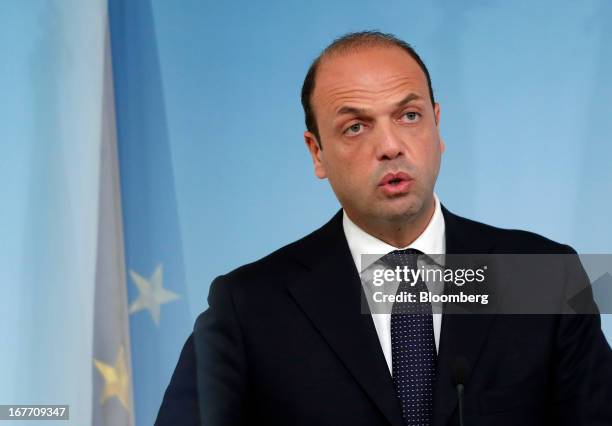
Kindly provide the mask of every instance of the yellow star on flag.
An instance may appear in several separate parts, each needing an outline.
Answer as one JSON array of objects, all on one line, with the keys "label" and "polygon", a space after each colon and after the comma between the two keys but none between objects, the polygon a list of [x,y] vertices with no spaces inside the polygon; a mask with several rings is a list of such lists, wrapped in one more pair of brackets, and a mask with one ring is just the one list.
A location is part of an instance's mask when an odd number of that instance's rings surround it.
[{"label": "yellow star on flag", "polygon": [[123,344],[119,348],[115,362],[115,365],[109,365],[94,358],[94,364],[104,381],[104,386],[99,404],[104,404],[108,399],[114,396],[117,397],[120,402],[127,411],[130,411],[130,392],[129,375],[127,369],[127,365]]},{"label": "yellow star on flag", "polygon": [[156,326],[159,326],[160,318],[160,305],[179,299],[179,295],[163,288],[163,273],[162,266],[160,263],[155,269],[152,276],[148,280],[130,269],[129,273],[139,292],[137,299],[130,305],[129,310],[130,314],[144,309],[148,310]]}]

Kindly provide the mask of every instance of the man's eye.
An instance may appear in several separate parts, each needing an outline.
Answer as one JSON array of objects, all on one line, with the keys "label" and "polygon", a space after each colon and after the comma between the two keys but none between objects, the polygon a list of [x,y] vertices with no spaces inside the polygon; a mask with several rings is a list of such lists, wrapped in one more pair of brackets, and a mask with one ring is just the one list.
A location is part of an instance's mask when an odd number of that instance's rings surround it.
[{"label": "man's eye", "polygon": [[360,133],[363,127],[363,124],[361,123],[355,123],[347,128],[344,132],[345,134],[354,135]]},{"label": "man's eye", "polygon": [[406,121],[410,122],[414,122],[419,120],[418,119],[420,118],[420,113],[412,111],[404,113],[403,117],[404,117]]}]

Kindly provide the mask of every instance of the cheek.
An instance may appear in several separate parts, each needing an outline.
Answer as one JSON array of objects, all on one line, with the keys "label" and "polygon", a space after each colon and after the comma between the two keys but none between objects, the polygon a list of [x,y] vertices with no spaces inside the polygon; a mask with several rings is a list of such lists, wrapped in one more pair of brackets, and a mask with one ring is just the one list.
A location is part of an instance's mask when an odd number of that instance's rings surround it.
[{"label": "cheek", "polygon": [[440,140],[437,133],[434,128],[422,135],[421,141],[422,141],[421,149],[423,157],[430,163],[438,162],[442,152],[441,147]]},{"label": "cheek", "polygon": [[328,179],[336,191],[340,191],[349,195],[356,195],[357,192],[363,192],[369,179],[369,170],[368,163],[356,152],[338,152],[327,157],[325,163],[326,170]]},{"label": "cheek", "polygon": [[352,176],[356,179],[363,172],[365,172],[366,156],[366,152],[362,147],[355,145],[346,145],[335,146],[333,151],[330,151],[326,159],[327,161],[328,172],[333,172],[333,174],[338,175]]},{"label": "cheek", "polygon": [[439,143],[432,145],[427,154],[428,159],[427,162],[427,166],[429,170],[429,173],[434,181],[439,171],[441,159],[441,151]]}]

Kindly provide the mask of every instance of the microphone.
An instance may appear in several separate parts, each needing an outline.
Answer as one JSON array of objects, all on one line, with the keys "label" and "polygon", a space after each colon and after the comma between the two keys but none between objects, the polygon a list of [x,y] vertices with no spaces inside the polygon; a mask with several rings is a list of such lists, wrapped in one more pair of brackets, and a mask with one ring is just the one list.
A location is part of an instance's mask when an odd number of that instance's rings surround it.
[{"label": "microphone", "polygon": [[470,369],[468,361],[465,357],[460,355],[455,358],[452,365],[452,376],[453,382],[456,387],[458,400],[459,412],[459,418],[460,426],[464,426],[463,417],[463,399],[465,383],[470,373]]}]

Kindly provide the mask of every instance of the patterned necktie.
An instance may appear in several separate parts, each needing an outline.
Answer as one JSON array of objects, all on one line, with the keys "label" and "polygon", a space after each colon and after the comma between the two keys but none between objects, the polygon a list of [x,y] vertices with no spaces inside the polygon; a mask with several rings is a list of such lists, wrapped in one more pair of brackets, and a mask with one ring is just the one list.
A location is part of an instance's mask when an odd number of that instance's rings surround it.
[{"label": "patterned necktie", "polygon": [[[400,402],[403,416],[406,426],[431,426],[433,407],[433,393],[436,375],[437,356],[436,352],[431,304],[427,302],[420,302],[418,295],[420,291],[428,291],[423,280],[419,280],[412,288],[406,280],[400,283],[397,294],[403,291],[416,294],[416,303],[394,303],[391,316],[392,372],[393,380],[397,396]],[[424,253],[414,249],[392,251],[382,259],[386,265],[394,269],[398,266],[403,269],[405,266],[417,270],[417,256]]]}]

